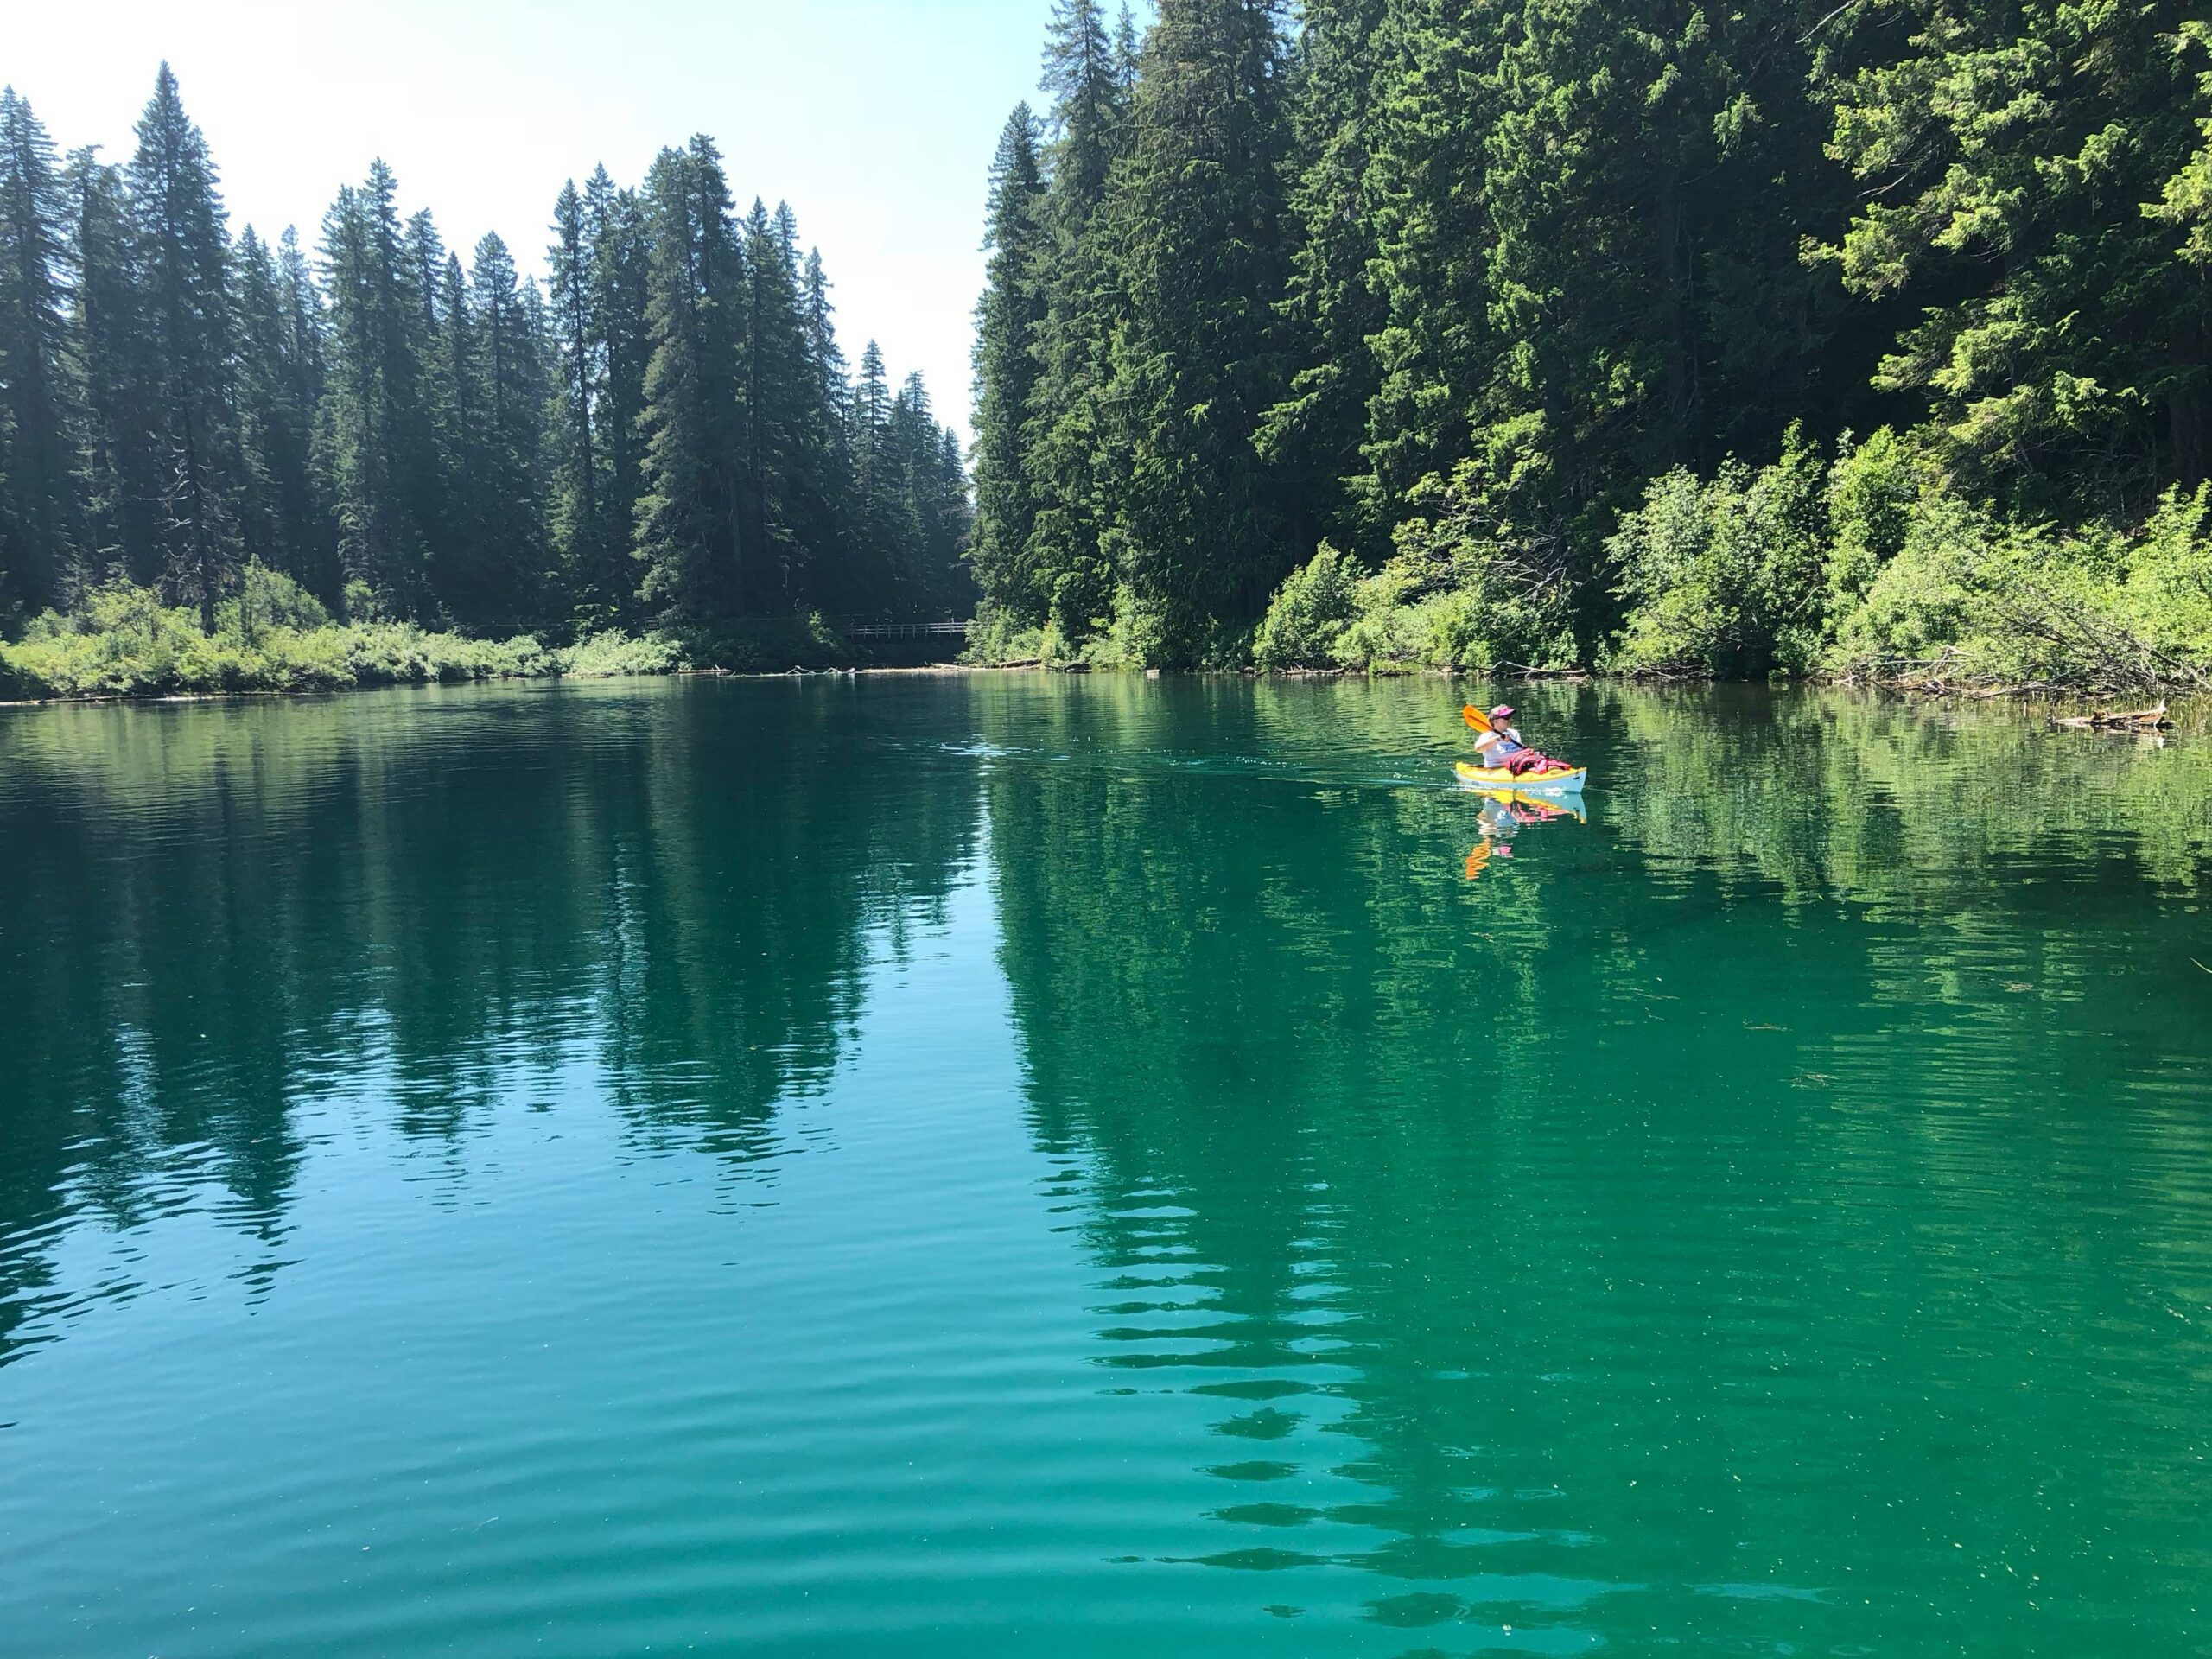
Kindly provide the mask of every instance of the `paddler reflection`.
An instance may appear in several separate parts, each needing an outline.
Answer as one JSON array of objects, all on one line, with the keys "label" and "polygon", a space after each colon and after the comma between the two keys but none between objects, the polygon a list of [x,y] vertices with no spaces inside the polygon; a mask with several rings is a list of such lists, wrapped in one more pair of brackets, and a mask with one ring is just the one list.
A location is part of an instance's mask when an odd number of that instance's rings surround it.
[{"label": "paddler reflection", "polygon": [[1481,839],[1466,856],[1465,877],[1470,882],[1478,880],[1493,858],[1510,858],[1513,853],[1511,837],[1522,827],[1567,817],[1586,822],[1578,803],[1572,806],[1560,799],[1516,791],[1483,791],[1477,822]]}]

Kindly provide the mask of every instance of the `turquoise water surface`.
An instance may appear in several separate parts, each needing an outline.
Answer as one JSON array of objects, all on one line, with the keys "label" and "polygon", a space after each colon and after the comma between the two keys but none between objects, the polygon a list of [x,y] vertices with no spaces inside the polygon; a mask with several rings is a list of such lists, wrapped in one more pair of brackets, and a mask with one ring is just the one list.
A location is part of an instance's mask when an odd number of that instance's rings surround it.
[{"label": "turquoise water surface", "polygon": [[1463,685],[981,675],[423,690],[291,702],[0,711],[0,1655],[1167,1656],[2212,1654],[2212,746],[2054,734],[2011,712],[1921,712],[1843,694],[1520,688],[1524,731],[1594,770],[1580,816],[1452,789]]}]

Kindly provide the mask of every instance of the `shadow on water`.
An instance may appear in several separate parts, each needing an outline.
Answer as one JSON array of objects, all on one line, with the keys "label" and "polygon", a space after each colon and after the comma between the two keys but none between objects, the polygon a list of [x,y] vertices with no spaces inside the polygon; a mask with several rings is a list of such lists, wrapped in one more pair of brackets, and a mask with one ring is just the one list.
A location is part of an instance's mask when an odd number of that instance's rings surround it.
[{"label": "shadow on water", "polygon": [[596,1077],[636,1141],[707,1147],[742,1173],[779,1150],[779,1104],[823,1084],[853,1028],[873,929],[895,950],[908,923],[927,920],[973,851],[976,808],[966,786],[926,788],[852,760],[872,734],[835,680],[758,686],[742,703],[683,685],[408,692],[281,703],[54,709],[0,721],[0,1049],[10,1082],[0,1196],[0,1363],[13,1330],[38,1308],[47,1238],[59,1223],[88,1211],[123,1226],[219,1190],[223,1215],[275,1246],[302,1154],[301,1107],[351,1096],[415,1144],[449,1154],[502,1095],[558,1092],[568,1077]]},{"label": "shadow on water", "polygon": [[1650,1630],[1715,1629],[1696,1605],[1719,1598],[1753,1652],[1923,1640],[1935,1604],[1993,1633],[2054,1606],[2128,1608],[2152,1644],[2187,1627],[2182,1589],[2212,1568],[2212,1536],[2179,1447],[2198,1444],[2212,1339],[2212,1020],[2189,957],[2209,936],[2198,896],[2212,868],[2212,752],[2050,737],[2022,719],[1933,717],[1851,696],[1541,687],[1522,698],[1531,740],[1594,767],[1588,823],[1501,807],[1476,850],[1516,838],[1516,856],[1466,865],[1471,801],[1446,791],[1318,782],[1346,754],[1388,775],[1437,766],[1456,746],[1456,701],[1429,688],[1203,683],[1154,693],[1108,685],[986,702],[985,735],[1015,757],[1261,753],[1306,781],[1244,793],[1172,766],[1000,763],[986,785],[992,866],[1036,1136],[1085,1192],[1082,1235],[1096,1263],[1096,1362],[1134,1397],[1179,1390],[1211,1424],[1217,1546],[1182,1560],[1257,1573],[1252,1600],[1282,1613],[1349,1592],[1381,1626],[1429,1629],[1440,1647],[1578,1651]]}]

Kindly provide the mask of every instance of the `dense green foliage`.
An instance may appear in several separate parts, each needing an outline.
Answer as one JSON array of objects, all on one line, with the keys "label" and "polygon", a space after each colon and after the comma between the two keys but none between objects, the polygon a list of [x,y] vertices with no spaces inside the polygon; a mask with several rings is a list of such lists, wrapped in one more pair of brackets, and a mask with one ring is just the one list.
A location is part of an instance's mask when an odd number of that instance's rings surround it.
[{"label": "dense green foliage", "polygon": [[[964,604],[969,511],[963,457],[917,377],[893,394],[873,344],[855,383],[836,342],[827,280],[786,208],[737,213],[710,139],[662,152],[640,189],[619,188],[602,168],[555,201],[543,291],[496,234],[480,238],[464,264],[426,212],[403,213],[396,179],[381,162],[336,195],[312,256],[289,230],[273,246],[248,227],[231,235],[213,162],[165,66],[124,165],[83,149],[63,161],[22,97],[0,92],[0,639],[22,684],[74,690],[308,684],[541,670],[554,652],[467,644],[528,633],[588,642],[613,629],[670,631],[695,658],[762,651],[788,666],[787,633],[818,660],[828,639],[809,616],[934,617]],[[254,584],[281,577],[347,625],[280,626],[268,637],[232,620]],[[636,658],[601,643],[580,646],[596,661]]]},{"label": "dense green foliage", "polygon": [[408,621],[335,622],[327,607],[289,578],[252,561],[217,608],[210,628],[194,609],[166,606],[156,588],[119,583],[91,590],[68,615],[48,611],[31,621],[19,642],[0,642],[0,695],[68,697],[332,690],[355,686],[562,676],[601,677],[668,672],[679,665],[683,652],[671,639],[608,631],[552,648],[527,633],[497,640],[428,630]]},{"label": "dense green foliage", "polygon": [[[2211,35],[2179,4],[1985,6],[1980,0],[1761,0],[1725,13],[1653,1],[1513,0],[1495,8],[1371,0],[1166,0],[1131,62],[1111,53],[1096,0],[1059,0],[1046,55],[1047,119],[1016,112],[994,173],[989,286],[981,311],[977,574],[995,638],[1092,660],[1569,665],[1738,674],[1837,669],[1950,652],[2075,681],[2131,679],[2141,661],[2212,662],[2193,622],[2203,529],[2187,505],[2212,466]],[[2060,613],[2128,620],[2031,650],[2021,628],[2065,633]],[[2138,549],[2177,550],[2148,579]]]}]

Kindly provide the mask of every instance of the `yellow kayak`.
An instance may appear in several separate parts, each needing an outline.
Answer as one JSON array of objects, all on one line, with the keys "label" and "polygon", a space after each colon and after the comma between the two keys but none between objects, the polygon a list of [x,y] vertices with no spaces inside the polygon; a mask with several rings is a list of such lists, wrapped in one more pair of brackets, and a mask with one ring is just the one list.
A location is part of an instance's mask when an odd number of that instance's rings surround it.
[{"label": "yellow kayak", "polygon": [[1586,778],[1588,769],[1562,767],[1548,771],[1514,775],[1508,768],[1479,766],[1462,761],[1454,763],[1456,775],[1462,783],[1481,789],[1502,789],[1520,791],[1563,792],[1580,790]]}]

